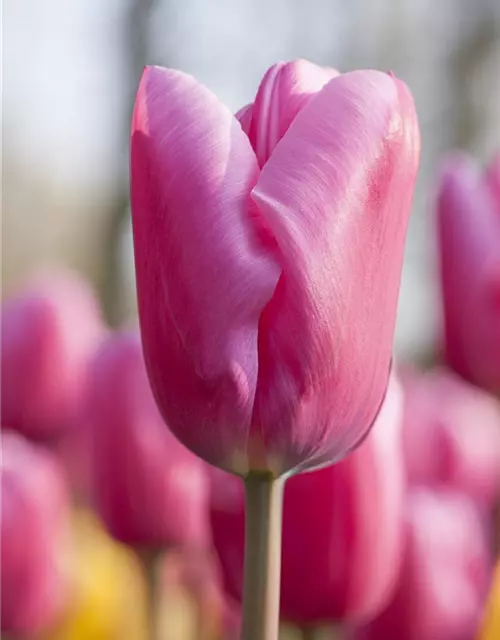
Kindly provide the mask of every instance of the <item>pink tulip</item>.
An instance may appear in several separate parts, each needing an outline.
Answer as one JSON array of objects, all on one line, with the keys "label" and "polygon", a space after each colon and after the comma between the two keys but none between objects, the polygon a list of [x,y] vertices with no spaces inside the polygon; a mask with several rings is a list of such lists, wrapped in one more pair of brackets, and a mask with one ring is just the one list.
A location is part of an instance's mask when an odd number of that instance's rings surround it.
[{"label": "pink tulip", "polygon": [[185,73],[156,67],[147,67],[139,85],[133,121],[131,149],[131,182],[134,240],[141,330],[150,380],[163,417],[180,440],[200,457],[221,468],[243,475],[250,470],[268,470],[277,476],[291,470],[310,468],[341,459],[363,439],[377,414],[387,388],[404,242],[419,154],[419,133],[412,99],[405,85],[392,75],[374,71],[357,71],[341,75],[301,60],[272,67],[263,79],[255,101],[234,117],[207,88]]},{"label": "pink tulip", "polygon": [[445,356],[449,365],[465,378],[493,392],[500,392],[500,181],[497,164],[492,164],[484,176],[466,156],[456,155],[447,160],[441,179],[437,203],[438,229],[444,326],[444,342]]},{"label": "pink tulip", "polygon": [[[398,575],[403,532],[402,521],[404,490],[401,440],[401,399],[399,385],[393,380],[384,406],[371,433],[359,449],[339,464],[293,477],[286,482],[284,503],[281,602],[281,614],[284,619],[304,625],[318,624],[334,620],[363,620],[376,614],[387,602]],[[241,599],[244,534],[244,504],[240,480],[221,471],[213,471],[212,526],[215,545],[222,564],[227,592],[234,597]]]},{"label": "pink tulip", "polygon": [[485,177],[488,187],[491,191],[495,204],[499,216],[500,214],[500,150],[493,158],[489,165],[487,167],[485,173]]},{"label": "pink tulip", "polygon": [[476,503],[490,509],[500,496],[500,405],[497,400],[486,393],[464,382],[450,372],[439,369],[427,374],[406,376],[405,393],[404,445],[405,457],[410,484],[423,484],[431,487],[448,486],[468,494]]},{"label": "pink tulip", "polygon": [[93,493],[98,511],[113,536],[122,542],[140,547],[163,547],[175,545],[206,548],[208,544],[208,490],[205,467],[202,462],[182,446],[165,427],[157,409],[149,386],[139,337],[134,333],[123,332],[110,337],[98,353],[90,368],[85,414],[91,436],[91,464],[93,479]]},{"label": "pink tulip", "polygon": [[222,624],[223,632],[222,636],[223,640],[239,640],[240,636],[241,622],[241,611],[239,605],[230,599],[226,597],[224,602],[222,614]]},{"label": "pink tulip", "polygon": [[16,296],[2,304],[1,361],[2,370],[1,391],[2,396],[1,411],[1,422],[35,440],[46,440],[59,436],[73,424],[80,400],[84,373],[90,357],[102,337],[103,325],[97,302],[88,285],[75,274],[61,272],[46,274],[33,280]]},{"label": "pink tulip", "polygon": [[55,458],[47,451],[29,443],[20,435],[13,432],[2,432],[1,481],[1,562],[0,566],[1,588],[1,624],[2,632],[23,636],[38,633],[49,625],[61,611],[64,604],[65,580],[61,560],[68,523],[68,499],[62,473]]},{"label": "pink tulip", "polygon": [[482,614],[488,587],[491,568],[491,560],[483,522],[473,504],[468,498],[459,493],[447,492],[435,493],[422,488],[411,491],[407,501],[405,558],[397,587],[391,602],[384,612],[357,635],[357,640],[468,640],[474,638]]}]

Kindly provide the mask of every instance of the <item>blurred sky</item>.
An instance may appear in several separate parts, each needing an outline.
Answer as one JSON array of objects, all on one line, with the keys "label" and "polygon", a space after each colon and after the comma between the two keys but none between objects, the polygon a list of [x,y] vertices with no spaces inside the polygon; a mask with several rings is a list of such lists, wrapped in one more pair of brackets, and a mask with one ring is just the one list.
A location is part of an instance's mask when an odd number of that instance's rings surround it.
[{"label": "blurred sky", "polygon": [[[34,266],[50,262],[64,262],[85,270],[99,283],[108,261],[109,220],[118,205],[127,169],[127,135],[132,93],[140,66],[147,62],[174,66],[197,76],[234,110],[251,99],[266,68],[276,60],[303,57],[344,70],[357,67],[389,68],[408,82],[415,96],[423,133],[422,165],[407,254],[397,336],[398,351],[408,356],[422,353],[433,341],[438,320],[433,271],[433,238],[430,214],[435,172],[442,153],[458,144],[485,159],[500,145],[500,95],[498,77],[500,66],[500,3],[496,0],[363,0],[221,0],[209,3],[198,0],[43,0],[4,0],[3,113],[4,187],[3,234],[3,283],[7,290]],[[125,221],[121,255],[124,286],[116,303],[128,311],[133,305],[129,235]],[[136,41],[143,13],[152,5],[141,42]]]}]

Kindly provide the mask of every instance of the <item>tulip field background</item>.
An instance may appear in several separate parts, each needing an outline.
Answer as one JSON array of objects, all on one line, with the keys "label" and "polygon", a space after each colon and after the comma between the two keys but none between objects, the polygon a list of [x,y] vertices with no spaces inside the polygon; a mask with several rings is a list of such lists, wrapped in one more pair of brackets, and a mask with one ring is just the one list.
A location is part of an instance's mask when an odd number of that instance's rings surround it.
[{"label": "tulip field background", "polygon": [[[500,5],[497,0],[351,0],[224,0],[208,3],[197,0],[3,0],[2,319],[2,493],[2,637],[20,640],[137,640],[151,638],[151,615],[160,618],[158,640],[235,640],[240,618],[237,605],[240,555],[243,509],[239,480],[205,468],[165,430],[149,390],[139,342],[129,197],[129,132],[134,95],[144,64],[159,64],[192,73],[235,112],[254,97],[262,75],[274,61],[303,58],[344,71],[362,68],[391,70],[408,84],[414,96],[422,134],[422,155],[406,249],[395,342],[395,364],[401,378],[404,470],[386,444],[362,446],[335,477],[313,473],[301,484],[290,481],[290,498],[285,497],[285,525],[291,531],[309,523],[303,538],[284,533],[284,563],[289,558],[288,587],[282,584],[284,610],[282,640],[384,640],[500,640],[500,559],[494,574],[500,539],[500,227],[492,260],[497,278],[490,305],[477,306],[477,323],[494,337],[490,352],[477,340],[467,369],[443,357],[443,299],[438,263],[446,252],[438,238],[436,221],[445,159],[458,149],[497,174],[495,207],[500,214],[500,132]],[[395,550],[384,530],[391,485],[405,475],[405,549],[400,567],[389,580]],[[360,622],[349,617],[349,606],[362,611],[359,583],[371,581],[375,593],[379,576],[388,576],[384,604]],[[147,552],[168,547],[155,572],[159,595],[153,615],[148,601]],[[324,567],[351,548],[357,555],[322,592]],[[460,274],[459,291],[480,280],[467,279],[467,232],[450,271]],[[446,166],[458,184],[457,210],[466,171],[456,156]],[[333,511],[343,526],[333,532],[344,545],[330,550],[326,534]],[[30,506],[16,520],[15,484]],[[380,499],[376,509],[360,498],[364,491]],[[37,570],[19,570],[28,557]],[[168,504],[169,514],[158,513],[158,504]],[[152,488],[150,496],[141,494],[141,483]],[[470,295],[461,304],[472,305],[479,296]]]},{"label": "tulip field background", "polygon": [[403,0],[395,5],[388,0],[358,0],[347,4],[339,0],[314,0],[310,2],[222,0],[213,11],[201,0],[176,1],[158,0],[112,0],[104,5],[98,0],[51,0],[47,2],[6,0],[4,4],[3,169],[4,173],[3,222],[3,286],[11,290],[31,268],[48,261],[66,262],[88,273],[104,296],[107,311],[116,321],[135,308],[127,217],[127,144],[132,100],[142,66],[147,62],[177,67],[197,76],[234,110],[249,101],[265,68],[278,59],[303,57],[344,70],[367,67],[391,69],[408,83],[414,93],[423,136],[421,167],[407,256],[397,341],[400,350],[412,356],[429,348],[437,320],[433,271],[430,211],[436,171],[442,153],[457,146],[487,159],[499,145],[500,131],[498,68],[500,16],[497,0],[443,0]]}]

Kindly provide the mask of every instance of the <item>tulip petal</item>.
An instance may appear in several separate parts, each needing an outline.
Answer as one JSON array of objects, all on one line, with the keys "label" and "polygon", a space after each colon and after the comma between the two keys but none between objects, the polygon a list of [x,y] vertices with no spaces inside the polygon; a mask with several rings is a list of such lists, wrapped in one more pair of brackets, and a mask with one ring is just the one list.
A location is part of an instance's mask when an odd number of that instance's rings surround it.
[{"label": "tulip petal", "polygon": [[97,302],[89,285],[71,272],[45,271],[29,280],[19,293],[2,304],[1,316],[1,369],[9,374],[1,378],[1,422],[35,441],[45,441],[69,434],[77,416],[84,376],[88,360],[102,338],[104,330]]},{"label": "tulip petal", "polygon": [[266,73],[259,87],[252,111],[251,122],[247,113],[240,114],[240,121],[245,118],[243,128],[247,132],[261,167],[266,163],[279,140],[283,137],[297,115],[314,96],[333,78],[340,74],[334,69],[322,67],[301,59],[286,63],[278,63],[270,67]]},{"label": "tulip petal", "polygon": [[[249,194],[258,177],[258,166],[248,139],[235,118],[212,93],[189,76],[176,71],[152,67],[146,69],[140,83],[134,113],[131,149],[131,184],[136,270],[143,345],[151,383],[159,406],[172,431],[192,450],[208,461],[234,470],[235,463],[226,457],[244,453],[252,411],[258,370],[257,351],[258,319],[276,287],[279,267],[260,244],[256,220],[249,214]],[[218,437],[212,440],[211,433],[216,424]]]},{"label": "tulip petal", "polygon": [[253,104],[248,104],[243,107],[235,114],[235,118],[239,121],[242,129],[248,137],[250,127],[252,122],[253,110]]},{"label": "tulip petal", "polygon": [[447,161],[443,169],[437,203],[438,230],[446,359],[449,365],[463,377],[494,391],[500,390],[500,380],[498,375],[500,358],[500,337],[498,318],[495,312],[495,282],[500,271],[500,254],[499,250],[500,224],[490,193],[479,169],[466,155],[454,154]]},{"label": "tulip petal", "polygon": [[490,190],[495,203],[495,208],[500,216],[500,152],[498,152],[491,161],[486,169],[485,176],[486,182]]},{"label": "tulip petal", "polygon": [[335,77],[300,112],[262,170],[252,196],[277,244],[283,271],[274,296],[261,317],[259,336],[259,374],[250,442],[262,440],[270,458],[285,450],[285,466],[289,468],[306,458],[311,465],[341,457],[364,436],[380,408],[388,381],[403,250],[419,153],[419,135],[412,99],[404,84],[381,72],[361,71]]},{"label": "tulip petal", "polygon": [[482,282],[478,290],[480,298],[473,307],[478,319],[475,329],[476,336],[474,342],[469,342],[467,346],[470,352],[470,359],[476,381],[485,389],[496,395],[500,394],[500,223],[496,231],[497,243],[497,252],[491,255],[485,270]]}]

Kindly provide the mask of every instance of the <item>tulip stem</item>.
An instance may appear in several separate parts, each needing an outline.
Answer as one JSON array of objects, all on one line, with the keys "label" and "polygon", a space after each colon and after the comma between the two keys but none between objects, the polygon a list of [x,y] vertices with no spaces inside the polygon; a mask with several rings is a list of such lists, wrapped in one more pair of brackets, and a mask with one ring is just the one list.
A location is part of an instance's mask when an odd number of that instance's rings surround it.
[{"label": "tulip stem", "polygon": [[495,557],[500,553],[500,501],[495,505],[493,519],[494,523],[493,530],[493,542]]},{"label": "tulip stem", "polygon": [[279,613],[283,490],[284,479],[274,479],[271,475],[260,473],[250,473],[245,479],[245,546],[242,627],[241,640],[277,640],[279,628]]},{"label": "tulip stem", "polygon": [[302,640],[320,640],[321,630],[316,627],[308,626],[303,628],[302,629]]},{"label": "tulip stem", "polygon": [[162,555],[158,551],[148,549],[137,552],[142,565],[146,582],[147,596],[147,608],[148,640],[159,640],[160,636],[160,622],[161,584],[159,573],[159,560]]},{"label": "tulip stem", "polygon": [[334,627],[333,632],[331,627],[319,626],[306,626],[301,628],[302,636],[302,640],[340,640],[342,636],[340,630]]}]

